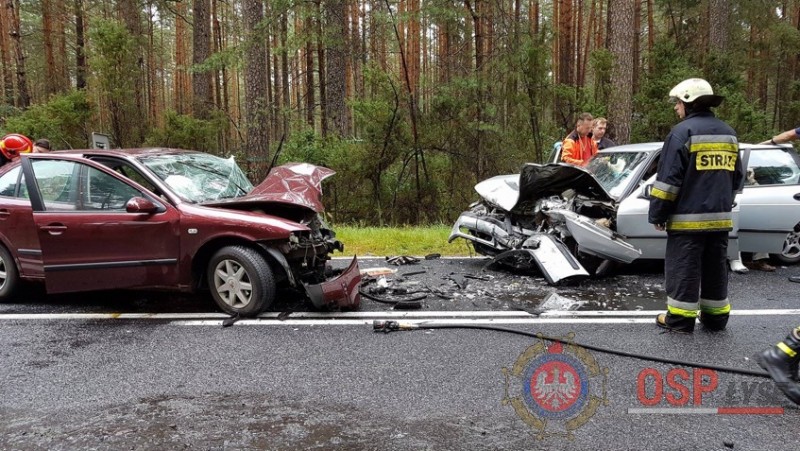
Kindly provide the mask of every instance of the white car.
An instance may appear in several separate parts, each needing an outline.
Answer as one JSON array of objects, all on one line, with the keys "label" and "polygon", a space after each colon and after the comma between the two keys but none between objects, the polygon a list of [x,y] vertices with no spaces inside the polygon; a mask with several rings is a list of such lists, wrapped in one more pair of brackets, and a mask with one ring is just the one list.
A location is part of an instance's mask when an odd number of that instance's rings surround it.
[{"label": "white car", "polygon": [[[583,168],[561,163],[543,165],[525,164],[520,174],[493,177],[475,186],[482,199],[461,215],[454,225],[448,240],[464,238],[470,241],[478,253],[495,257],[498,261],[519,268],[537,266],[551,283],[596,272],[604,260],[626,263],[639,259],[662,259],[666,248],[666,233],[657,231],[647,220],[649,206],[648,189],[654,179],[663,143],[645,143],[610,148],[600,152]],[[767,252],[786,264],[800,261],[798,234],[792,229],[800,220],[800,158],[790,146],[740,144],[740,154],[749,175],[742,193],[737,195],[734,210],[735,229],[730,233],[729,254],[734,259],[739,252]]]}]

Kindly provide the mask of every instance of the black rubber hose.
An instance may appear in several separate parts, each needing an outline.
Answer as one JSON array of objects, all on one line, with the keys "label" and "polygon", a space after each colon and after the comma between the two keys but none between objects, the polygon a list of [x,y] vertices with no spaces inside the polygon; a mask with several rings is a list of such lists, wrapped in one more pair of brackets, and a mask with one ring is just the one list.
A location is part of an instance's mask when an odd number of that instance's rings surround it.
[{"label": "black rubber hose", "polygon": [[598,352],[636,359],[680,366],[684,366],[696,368],[710,369],[721,372],[764,378],[770,378],[769,374],[764,372],[714,365],[696,363],[632,353],[569,341],[561,338],[547,336],[540,333],[536,333],[528,332],[517,329],[494,326],[463,324],[435,324],[427,325],[423,322],[416,325],[421,329],[468,329],[487,330],[504,332],[556,342],[569,345],[573,345]]}]

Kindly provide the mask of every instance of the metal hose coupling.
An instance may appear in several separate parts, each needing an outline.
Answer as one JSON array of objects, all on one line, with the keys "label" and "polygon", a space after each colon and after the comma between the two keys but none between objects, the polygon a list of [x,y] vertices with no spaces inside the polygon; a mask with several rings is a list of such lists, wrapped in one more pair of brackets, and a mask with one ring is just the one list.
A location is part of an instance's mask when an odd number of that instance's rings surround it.
[{"label": "metal hose coupling", "polygon": [[408,330],[412,330],[417,329],[420,327],[411,323],[386,320],[373,320],[373,332],[380,332],[389,333],[395,331]]}]

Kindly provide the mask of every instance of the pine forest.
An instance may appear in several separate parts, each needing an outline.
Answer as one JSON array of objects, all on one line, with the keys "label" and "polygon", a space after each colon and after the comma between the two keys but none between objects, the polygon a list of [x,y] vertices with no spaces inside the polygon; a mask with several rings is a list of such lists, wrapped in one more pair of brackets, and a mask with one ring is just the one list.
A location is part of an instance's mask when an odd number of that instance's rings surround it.
[{"label": "pine forest", "polygon": [[736,129],[741,142],[759,142],[800,122],[800,23],[800,0],[1,0],[0,49],[3,103],[0,107],[0,132],[48,138],[56,150],[88,148],[92,133],[107,134],[116,148],[155,146],[194,149],[234,158],[256,184],[275,162],[302,161],[330,167],[338,172],[325,186],[325,203],[332,222],[384,226],[450,223],[476,198],[474,184],[491,176],[517,172],[524,162],[545,162],[555,144],[574,128],[576,116],[583,111],[609,119],[609,136],[619,144],[662,140],[678,120],[667,97],[672,86],[689,77],[704,77],[726,100],[716,113]]}]

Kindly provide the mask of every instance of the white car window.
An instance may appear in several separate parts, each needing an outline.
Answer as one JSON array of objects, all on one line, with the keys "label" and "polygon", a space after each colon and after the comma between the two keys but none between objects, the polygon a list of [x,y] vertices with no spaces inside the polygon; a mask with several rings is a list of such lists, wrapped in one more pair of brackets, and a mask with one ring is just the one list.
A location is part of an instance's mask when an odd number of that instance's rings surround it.
[{"label": "white car window", "polygon": [[800,169],[792,155],[790,154],[791,150],[771,149],[764,149],[762,150],[753,150],[750,154],[747,174],[746,185],[750,186],[757,185],[777,185],[798,184],[800,177]]}]

